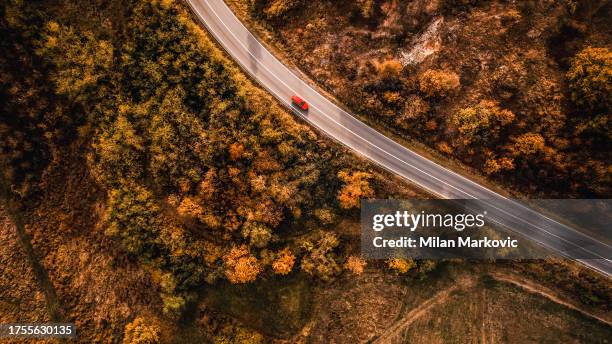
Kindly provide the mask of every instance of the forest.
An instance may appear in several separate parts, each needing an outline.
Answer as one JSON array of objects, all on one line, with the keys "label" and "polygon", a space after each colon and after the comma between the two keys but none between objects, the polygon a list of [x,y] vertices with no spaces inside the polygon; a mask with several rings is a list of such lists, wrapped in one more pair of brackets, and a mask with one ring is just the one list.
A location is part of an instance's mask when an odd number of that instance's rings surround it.
[{"label": "forest", "polygon": [[233,7],[264,37],[271,37],[268,43],[282,51],[290,61],[314,79],[317,83],[371,125],[410,142],[442,161],[450,159],[464,165],[464,171],[472,171],[527,198],[608,198],[612,193],[611,166],[612,32],[609,23],[612,7],[608,1],[499,1],[453,0],[435,1],[359,0],[344,2],[287,0],[232,0]]},{"label": "forest", "polygon": [[[235,285],[301,271],[316,280],[329,281],[346,269],[359,271],[365,263],[353,257],[347,262],[347,248],[329,228],[359,207],[359,199],[381,193],[384,187],[366,163],[352,156],[297,121],[243,75],[192,20],[185,5],[177,1],[118,0],[77,3],[69,1],[2,1],[0,30],[2,35],[1,78],[0,158],[4,194],[13,206],[7,210],[25,215],[25,230],[53,280],[62,285],[81,279],[75,255],[88,261],[87,246],[108,254],[108,267],[127,264],[135,281],[120,282],[130,297],[132,282],[154,291],[138,297],[154,300],[148,316],[138,316],[124,328],[105,328],[131,342],[129,336],[156,335],[156,317],[180,320],[189,306],[194,305],[203,286],[227,281]],[[84,334],[93,341],[104,336],[104,323],[99,321]],[[67,306],[55,315],[70,318],[80,314]],[[66,298],[78,304],[77,291],[66,285]],[[132,309],[123,321],[135,317]]]},{"label": "forest", "polygon": [[[422,283],[463,262],[398,259],[369,263],[359,257],[358,222],[360,198],[430,198],[426,193],[357,157],[295,118],[240,71],[193,18],[189,8],[180,0],[32,0],[1,0],[0,7],[0,189],[4,201],[0,213],[0,293],[0,321],[75,321],[81,342],[146,343],[262,343],[279,337],[301,336],[311,318],[328,316],[309,307],[327,306],[326,293],[347,293],[348,285],[375,286],[381,281],[390,281],[390,290],[412,287],[419,291]],[[345,70],[353,85],[367,102],[347,104],[366,114],[384,114],[386,123],[395,123],[408,133],[423,132],[441,151],[481,167],[486,174],[511,182],[525,181],[537,191],[535,179],[550,178],[540,186],[548,191],[571,179],[572,195],[609,195],[609,165],[610,51],[597,45],[581,48],[567,60],[567,94],[543,92],[555,102],[529,100],[520,83],[506,102],[491,94],[460,98],[470,79],[458,70],[434,68],[416,74],[393,58],[368,59],[362,70]],[[581,296],[580,302],[598,311],[606,311],[612,294],[606,280],[560,261],[519,266],[529,274]],[[283,26],[305,1],[248,1],[249,9],[272,26]],[[355,20],[365,26],[382,12],[381,1],[361,0],[349,4]],[[312,335],[334,332],[321,326],[345,327],[335,317],[350,317],[356,312],[347,312],[313,325]],[[442,11],[455,15],[474,6],[475,1],[462,1],[457,11],[444,4]],[[534,56],[537,68],[551,68],[541,56]],[[559,86],[529,80],[531,88]],[[519,111],[519,104],[530,104],[536,108]],[[367,268],[384,274],[368,277]],[[541,118],[533,119],[533,111],[541,111]],[[589,159],[578,159],[586,151]]]}]

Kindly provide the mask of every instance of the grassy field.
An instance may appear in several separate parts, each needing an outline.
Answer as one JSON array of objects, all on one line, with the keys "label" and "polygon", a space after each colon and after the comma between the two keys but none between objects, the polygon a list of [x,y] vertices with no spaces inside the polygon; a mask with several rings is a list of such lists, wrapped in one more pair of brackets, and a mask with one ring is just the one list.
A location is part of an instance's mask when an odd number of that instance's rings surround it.
[{"label": "grassy field", "polygon": [[400,342],[409,343],[577,343],[606,343],[612,336],[612,327],[592,319],[538,295],[527,292],[513,285],[484,277],[470,288],[452,293],[444,303],[423,314],[405,329]]}]

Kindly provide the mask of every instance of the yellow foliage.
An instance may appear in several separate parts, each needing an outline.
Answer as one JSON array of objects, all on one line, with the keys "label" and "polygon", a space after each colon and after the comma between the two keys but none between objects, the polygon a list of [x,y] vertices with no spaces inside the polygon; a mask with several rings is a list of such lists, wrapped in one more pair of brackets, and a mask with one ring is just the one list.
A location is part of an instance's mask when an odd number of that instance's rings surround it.
[{"label": "yellow foliage", "polygon": [[531,155],[543,151],[545,148],[545,141],[543,137],[539,134],[535,133],[526,133],[514,139],[514,147],[515,154],[527,155]]},{"label": "yellow foliage", "polygon": [[356,2],[359,7],[361,14],[364,18],[370,18],[372,15],[374,11],[374,0],[356,0]]},{"label": "yellow foliage", "polygon": [[345,171],[338,172],[338,178],[345,183],[341,190],[339,192],[337,198],[342,208],[347,209],[356,208],[360,207],[360,199],[365,198],[370,198],[374,196],[374,192],[370,185],[369,181],[372,176],[366,172],[357,172],[349,173]]},{"label": "yellow foliage", "polygon": [[295,261],[295,257],[289,249],[285,248],[284,250],[279,253],[278,257],[272,264],[272,268],[275,273],[281,275],[286,275],[290,273],[294,265]]},{"label": "yellow foliage", "polygon": [[449,95],[457,91],[460,87],[460,81],[459,76],[455,73],[450,71],[434,70],[428,70],[419,77],[419,85],[421,92],[430,97],[441,97]]},{"label": "yellow foliage", "polygon": [[567,74],[570,83],[571,95],[573,101],[578,105],[586,107],[591,110],[605,109],[609,110],[612,106],[612,52],[607,48],[601,48],[587,47],[576,55],[572,60],[571,67]]},{"label": "yellow foliage", "polygon": [[501,126],[505,126],[513,121],[515,117],[511,111],[500,108],[498,102],[491,100],[482,100],[475,106],[462,109],[451,116],[450,121],[452,125],[456,127],[459,132],[464,143],[468,144],[477,139],[484,139],[485,137],[498,132]]},{"label": "yellow foliage", "polygon": [[187,216],[199,219],[203,217],[204,213],[203,208],[194,200],[190,197],[185,197],[180,204],[177,210],[179,214],[183,216]]},{"label": "yellow foliage", "polygon": [[300,3],[296,0],[273,0],[272,2],[264,11],[267,17],[271,19],[277,18],[282,16],[289,11],[297,6]]},{"label": "yellow foliage", "polygon": [[389,268],[395,271],[400,274],[404,274],[416,267],[416,264],[412,259],[394,258],[386,261]]},{"label": "yellow foliage", "polygon": [[414,123],[414,119],[418,118],[427,113],[430,109],[429,103],[420,97],[416,96],[411,96],[406,100],[405,107],[403,113],[398,116],[396,120],[396,123],[404,128],[409,128],[412,123]]},{"label": "yellow foliage", "polygon": [[123,344],[156,344],[160,343],[160,330],[159,325],[154,322],[149,321],[143,317],[137,317],[135,320],[125,326]]}]

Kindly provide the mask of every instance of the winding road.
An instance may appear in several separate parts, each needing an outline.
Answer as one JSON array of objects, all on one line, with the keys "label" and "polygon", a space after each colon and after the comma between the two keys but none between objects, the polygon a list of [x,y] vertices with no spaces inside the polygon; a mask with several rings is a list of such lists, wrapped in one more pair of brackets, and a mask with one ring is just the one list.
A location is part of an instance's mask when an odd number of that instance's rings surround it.
[{"label": "winding road", "polygon": [[[379,165],[442,198],[451,199],[472,199],[487,200],[484,210],[488,213],[487,218],[535,242],[568,258],[575,259],[583,264],[608,276],[612,276],[612,247],[605,244],[501,195],[425,158],[390,139],[343,110],[303,80],[268,51],[240,21],[222,0],[186,0],[201,23],[236,62],[255,80],[282,103],[328,136]],[[296,93],[310,104],[309,112],[305,113],[292,106],[290,99]]]}]

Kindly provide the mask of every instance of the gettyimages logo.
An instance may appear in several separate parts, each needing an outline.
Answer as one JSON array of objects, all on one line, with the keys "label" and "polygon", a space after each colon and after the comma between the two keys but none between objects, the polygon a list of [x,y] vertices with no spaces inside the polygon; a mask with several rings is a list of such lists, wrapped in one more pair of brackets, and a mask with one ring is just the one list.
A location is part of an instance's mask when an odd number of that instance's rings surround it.
[{"label": "gettyimages logo", "polygon": [[378,232],[383,230],[388,227],[404,228],[414,232],[419,228],[444,228],[453,229],[457,231],[462,231],[467,228],[482,228],[485,224],[486,211],[477,214],[467,213],[460,214],[440,213],[426,213],[424,210],[418,213],[414,213],[406,210],[402,211],[397,210],[394,214],[375,214],[372,218],[372,226],[373,230]]},{"label": "gettyimages logo", "polygon": [[489,201],[469,199],[471,200],[372,200],[362,201],[361,207],[362,247],[362,255],[368,259],[385,259],[399,257],[419,259],[445,259],[454,258],[477,259],[535,259],[551,257],[551,251],[523,235],[501,224],[499,207]]}]

